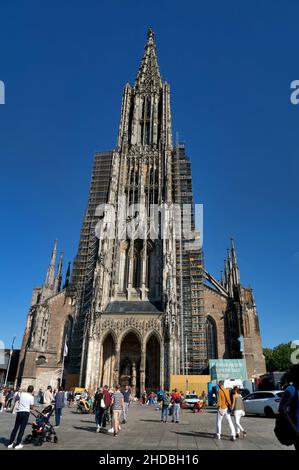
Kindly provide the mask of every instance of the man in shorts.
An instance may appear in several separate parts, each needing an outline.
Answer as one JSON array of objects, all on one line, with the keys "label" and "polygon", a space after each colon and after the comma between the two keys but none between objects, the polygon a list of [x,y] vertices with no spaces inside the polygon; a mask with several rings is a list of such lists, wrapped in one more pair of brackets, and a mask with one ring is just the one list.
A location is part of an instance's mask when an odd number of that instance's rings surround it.
[{"label": "man in shorts", "polygon": [[111,398],[111,406],[113,414],[114,437],[116,437],[118,433],[120,416],[124,411],[124,397],[122,393],[120,391],[120,385],[116,385],[115,390]]}]

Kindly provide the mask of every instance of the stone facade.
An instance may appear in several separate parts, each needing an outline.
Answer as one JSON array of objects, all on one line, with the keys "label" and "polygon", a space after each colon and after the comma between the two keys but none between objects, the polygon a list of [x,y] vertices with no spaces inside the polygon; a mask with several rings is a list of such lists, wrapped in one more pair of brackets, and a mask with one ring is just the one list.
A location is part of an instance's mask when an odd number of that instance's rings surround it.
[{"label": "stone facade", "polygon": [[[61,382],[67,386],[81,386],[93,389],[101,385],[129,384],[137,396],[147,389],[169,388],[171,375],[186,373],[205,373],[210,358],[245,358],[249,377],[265,373],[265,367],[256,308],[252,290],[241,285],[239,269],[233,240],[229,250],[220,282],[204,269],[201,248],[190,249],[177,238],[178,214],[184,214],[185,206],[175,211],[173,203],[188,204],[192,209],[191,228],[194,229],[191,164],[186,158],[184,145],[173,149],[169,85],[161,79],[156,53],[153,30],[149,30],[144,53],[134,87],[127,83],[124,88],[117,145],[114,151],[98,153],[95,158],[88,206],[81,232],[79,249],[70,285],[68,269],[65,287],[61,290],[62,256],[55,275],[56,243],[54,248],[44,284],[34,289],[22,346],[18,376],[18,383],[25,387],[31,382],[36,388],[57,387]],[[157,225],[151,226],[153,204],[161,209]],[[65,343],[68,347],[68,355],[64,355]]]},{"label": "stone facade", "polygon": [[[28,385],[33,385],[36,390],[40,388],[44,389],[50,384],[54,389],[61,383],[62,371],[62,366],[64,355],[64,346],[67,337],[71,338],[71,333],[75,308],[75,301],[68,284],[64,289],[60,290],[61,279],[57,282],[61,276],[62,258],[60,260],[56,278],[54,271],[55,267],[56,249],[56,243],[55,245],[45,283],[41,288],[35,288],[33,292],[32,301],[29,311],[22,344],[16,383],[25,389]],[[53,274],[50,280],[48,275],[49,271]],[[67,359],[64,365],[67,373]]]}]

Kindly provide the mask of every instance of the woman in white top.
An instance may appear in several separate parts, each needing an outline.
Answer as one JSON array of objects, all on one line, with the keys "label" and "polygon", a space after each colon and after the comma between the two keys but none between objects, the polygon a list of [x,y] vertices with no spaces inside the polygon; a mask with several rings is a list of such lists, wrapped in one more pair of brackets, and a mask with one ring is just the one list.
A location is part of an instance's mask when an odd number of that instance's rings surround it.
[{"label": "woman in white top", "polygon": [[48,386],[47,389],[44,394],[44,404],[46,405],[50,405],[54,399],[54,397],[52,391],[52,387],[50,386]]}]

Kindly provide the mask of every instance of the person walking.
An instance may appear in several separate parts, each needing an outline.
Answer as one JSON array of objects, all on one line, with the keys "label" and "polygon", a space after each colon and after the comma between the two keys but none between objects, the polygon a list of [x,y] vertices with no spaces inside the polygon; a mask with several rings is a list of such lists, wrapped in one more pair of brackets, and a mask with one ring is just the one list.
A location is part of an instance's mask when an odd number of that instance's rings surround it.
[{"label": "person walking", "polygon": [[289,384],[284,393],[281,399],[278,412],[285,417],[287,421],[290,435],[293,436],[293,441],[296,451],[299,451],[299,363],[292,366],[288,379]]},{"label": "person walking", "polygon": [[106,407],[104,399],[103,388],[98,388],[96,394],[95,393],[93,408],[95,412],[95,418],[97,429],[96,427],[96,432],[100,432],[100,430],[102,426],[103,417],[105,412]]},{"label": "person walking", "polygon": [[180,410],[181,398],[181,394],[176,390],[176,387],[172,396],[172,422],[179,423],[180,419]]},{"label": "person walking", "polygon": [[[23,435],[25,431],[26,425],[27,425],[30,413],[30,409],[34,409],[34,398],[33,393],[34,387],[30,385],[27,390],[27,392],[22,392],[19,397],[18,404],[18,408],[16,414],[16,418],[14,427],[10,436],[8,447],[10,449],[14,448],[18,450],[23,448],[22,441]],[[15,441],[17,435],[17,439],[15,443]]]},{"label": "person walking", "polygon": [[224,388],[224,384],[223,381],[219,381],[219,387],[217,395],[218,410],[217,415],[217,439],[221,439],[221,430],[223,417],[227,420],[230,428],[231,434],[231,440],[235,442],[236,434],[234,426],[232,422],[231,416],[230,414],[232,406],[230,395],[228,390]]},{"label": "person walking", "polygon": [[233,389],[232,400],[232,411],[233,411],[237,429],[236,436],[238,438],[240,438],[240,434],[242,431],[243,435],[243,438],[247,436],[247,434],[240,422],[241,418],[245,416],[245,412],[244,408],[243,399],[240,393],[239,387],[235,386]]},{"label": "person walking", "polygon": [[59,387],[58,391],[55,396],[55,402],[54,406],[55,412],[55,421],[56,427],[60,427],[61,418],[62,412],[63,407],[64,409],[65,403],[65,397],[63,389],[63,387]]},{"label": "person walking", "polygon": [[123,390],[124,402],[124,403],[123,422],[122,420],[123,424],[126,424],[128,420],[128,412],[130,404],[132,399],[131,390],[129,386],[130,385],[126,385],[124,391]]},{"label": "person walking", "polygon": [[106,385],[103,387],[103,391],[104,399],[106,407],[102,420],[102,427],[105,428],[106,428],[106,423],[109,422],[110,422],[110,416],[111,396],[108,385]]},{"label": "person walking", "polygon": [[162,397],[161,402],[161,422],[166,423],[168,422],[168,416],[169,408],[171,404],[171,402],[169,394],[165,391]]},{"label": "person walking", "polygon": [[54,399],[52,391],[52,387],[49,385],[47,388],[47,389],[44,394],[44,404],[46,405],[50,405]]},{"label": "person walking", "polygon": [[121,413],[124,411],[124,397],[122,393],[120,391],[120,385],[116,385],[115,390],[115,391],[112,396],[111,401],[111,406],[113,413],[113,419],[114,436],[115,438],[118,434],[119,428],[119,421]]}]

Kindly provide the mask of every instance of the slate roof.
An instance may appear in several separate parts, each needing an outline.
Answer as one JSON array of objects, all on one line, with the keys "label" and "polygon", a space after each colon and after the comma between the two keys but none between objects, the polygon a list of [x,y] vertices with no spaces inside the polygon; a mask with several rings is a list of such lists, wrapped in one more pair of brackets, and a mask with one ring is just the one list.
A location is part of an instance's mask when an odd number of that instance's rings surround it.
[{"label": "slate roof", "polygon": [[149,301],[115,301],[109,303],[106,308],[104,313],[159,313],[163,312],[162,308],[161,303],[153,303]]}]

